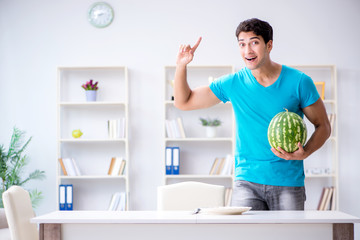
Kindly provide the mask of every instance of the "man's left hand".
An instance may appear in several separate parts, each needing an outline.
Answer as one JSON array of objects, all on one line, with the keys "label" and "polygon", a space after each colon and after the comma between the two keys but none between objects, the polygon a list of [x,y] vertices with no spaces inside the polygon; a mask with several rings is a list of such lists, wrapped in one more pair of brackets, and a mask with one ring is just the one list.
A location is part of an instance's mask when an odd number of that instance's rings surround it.
[{"label": "man's left hand", "polygon": [[280,158],[287,160],[303,160],[307,157],[304,149],[300,142],[298,144],[299,149],[294,152],[291,153],[287,152],[280,147],[277,148],[277,151],[275,148],[271,148],[271,150],[274,154]]}]

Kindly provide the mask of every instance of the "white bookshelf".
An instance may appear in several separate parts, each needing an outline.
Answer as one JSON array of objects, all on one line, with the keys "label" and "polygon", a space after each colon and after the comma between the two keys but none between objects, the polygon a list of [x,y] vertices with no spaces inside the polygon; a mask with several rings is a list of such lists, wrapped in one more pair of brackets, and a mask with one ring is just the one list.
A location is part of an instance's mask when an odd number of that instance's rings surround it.
[{"label": "white bookshelf", "polygon": [[[339,210],[339,195],[337,194],[339,191],[339,175],[338,142],[338,120],[337,122],[338,115],[337,82],[337,71],[335,65],[288,65],[300,70],[312,78],[313,82],[325,82],[325,92],[323,101],[328,114],[333,114],[335,118],[332,125],[332,132],[330,137],[320,149],[304,161],[304,166],[306,174],[305,183],[307,196],[306,209],[316,209],[318,204],[323,187],[334,186],[336,190],[335,194],[336,210]],[[314,131],[314,128],[310,122],[305,118],[308,130],[308,139]],[[319,173],[311,173],[311,169],[316,171]]]},{"label": "white bookshelf", "polygon": [[[235,129],[233,112],[231,104],[227,103],[225,104],[221,103],[211,108],[192,111],[182,111],[176,108],[171,97],[173,96],[173,88],[171,82],[174,78],[176,66],[165,66],[164,71],[165,75],[164,108],[164,154],[163,158],[164,184],[169,184],[186,181],[197,181],[206,183],[223,185],[228,188],[232,188],[233,184],[233,174],[229,175],[210,175],[209,173],[215,158],[222,158],[229,154],[234,155],[234,129]],[[226,74],[230,74],[234,71],[233,66],[187,66],[187,76],[188,82],[191,88],[209,84],[209,77],[217,78]],[[180,175],[166,175],[165,168],[165,146],[176,146],[180,147]],[[182,120],[186,136],[185,138],[169,138],[166,131],[165,120],[177,119],[179,116]],[[199,118],[202,117],[219,118],[222,122],[221,126],[217,128],[217,137],[212,138],[206,137],[205,129],[201,124]]]},{"label": "white bookshelf", "polygon": [[[125,192],[127,199],[126,209],[129,209],[129,182],[128,171],[130,162],[129,155],[128,126],[129,121],[128,106],[128,75],[126,66],[103,66],[99,67],[58,67],[57,72],[58,76],[57,119],[57,146],[58,146],[56,163],[57,169],[57,186],[61,184],[73,184],[73,210],[107,210],[112,196],[116,192]],[[74,158],[81,171],[81,176],[65,176],[58,161],[59,158]],[[121,119],[125,119],[124,138],[109,138],[107,121],[111,119]],[[119,176],[111,176],[107,175],[112,157],[121,157],[126,160],[124,174]],[[85,96],[85,90],[80,86],[91,79],[98,81],[97,102],[87,102]],[[79,129],[84,133],[81,137],[76,139],[71,136],[74,129]],[[57,209],[59,204],[57,199]]]}]

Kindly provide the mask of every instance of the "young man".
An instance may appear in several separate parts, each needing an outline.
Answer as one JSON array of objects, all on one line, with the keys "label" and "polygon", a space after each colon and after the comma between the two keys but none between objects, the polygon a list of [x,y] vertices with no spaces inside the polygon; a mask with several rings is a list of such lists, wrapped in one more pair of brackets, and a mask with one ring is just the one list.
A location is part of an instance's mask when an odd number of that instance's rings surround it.
[{"label": "young man", "polygon": [[[230,101],[234,109],[236,124],[235,179],[232,202],[232,206],[250,206],[254,210],[303,210],[305,199],[303,160],[321,147],[330,135],[330,126],[324,105],[311,78],[299,71],[272,61],[270,55],[273,46],[272,27],[266,22],[253,18],[240,23],[237,28],[236,33],[241,55],[245,63],[246,67],[235,73],[220,78],[208,86],[203,86],[190,90],[187,80],[186,67],[192,60],[195,52],[201,41],[201,37],[193,47],[189,45],[181,45],[177,56],[175,78],[175,106],[182,110],[190,110],[210,107],[221,102]],[[278,113],[284,111],[284,108],[296,113],[303,117],[304,113],[316,129],[304,147],[299,142],[299,149],[293,153],[289,153],[280,148],[276,150],[270,147],[267,137],[267,128],[272,118]]]}]

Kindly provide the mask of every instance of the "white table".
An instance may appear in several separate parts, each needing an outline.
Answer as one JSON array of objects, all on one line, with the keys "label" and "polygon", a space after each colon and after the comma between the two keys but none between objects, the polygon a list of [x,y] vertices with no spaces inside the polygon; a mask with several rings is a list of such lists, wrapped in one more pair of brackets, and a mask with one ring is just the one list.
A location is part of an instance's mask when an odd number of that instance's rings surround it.
[{"label": "white table", "polygon": [[354,223],[360,223],[359,218],[337,211],[250,211],[240,215],[212,215],[198,214],[194,215],[190,212],[127,211],[123,212],[99,211],[57,211],[30,219],[32,223],[40,224],[40,240],[65,240],[98,239],[103,240],[128,239],[132,240],[145,239],[167,240],[200,239],[213,240],[234,239],[258,239],[277,240],[282,239],[301,240],[305,239],[310,240],[333,239],[354,240]]}]

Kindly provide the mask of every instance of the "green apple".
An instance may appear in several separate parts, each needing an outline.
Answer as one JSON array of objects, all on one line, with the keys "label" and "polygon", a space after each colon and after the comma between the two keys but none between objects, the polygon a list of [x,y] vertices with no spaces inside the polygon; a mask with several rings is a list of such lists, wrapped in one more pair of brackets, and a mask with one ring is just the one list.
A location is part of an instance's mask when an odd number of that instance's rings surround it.
[{"label": "green apple", "polygon": [[80,138],[82,135],[83,133],[79,130],[81,129],[77,129],[72,131],[72,136],[75,138]]}]

